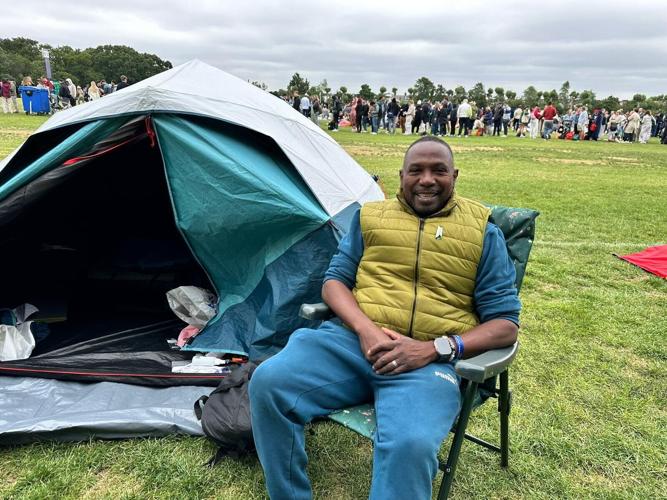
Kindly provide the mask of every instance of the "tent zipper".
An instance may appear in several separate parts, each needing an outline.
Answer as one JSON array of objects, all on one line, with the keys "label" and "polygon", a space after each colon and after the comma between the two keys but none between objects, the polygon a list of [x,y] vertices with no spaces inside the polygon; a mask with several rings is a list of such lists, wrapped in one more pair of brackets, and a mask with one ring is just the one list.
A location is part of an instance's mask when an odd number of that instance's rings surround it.
[{"label": "tent zipper", "polygon": [[419,277],[419,269],[421,245],[422,235],[425,222],[424,218],[419,218],[419,228],[417,238],[416,256],[414,269],[413,290],[413,300],[409,325],[407,334],[410,337],[414,336],[412,331],[414,324],[414,320],[416,312],[417,296]]}]

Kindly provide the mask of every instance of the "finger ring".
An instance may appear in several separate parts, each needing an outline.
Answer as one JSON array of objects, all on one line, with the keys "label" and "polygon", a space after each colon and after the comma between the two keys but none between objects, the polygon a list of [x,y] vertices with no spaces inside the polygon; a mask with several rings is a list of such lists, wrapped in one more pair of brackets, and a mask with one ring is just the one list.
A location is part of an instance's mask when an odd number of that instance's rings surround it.
[{"label": "finger ring", "polygon": [[399,367],[398,366],[398,364],[396,360],[393,360],[392,362],[392,366],[395,368]]}]

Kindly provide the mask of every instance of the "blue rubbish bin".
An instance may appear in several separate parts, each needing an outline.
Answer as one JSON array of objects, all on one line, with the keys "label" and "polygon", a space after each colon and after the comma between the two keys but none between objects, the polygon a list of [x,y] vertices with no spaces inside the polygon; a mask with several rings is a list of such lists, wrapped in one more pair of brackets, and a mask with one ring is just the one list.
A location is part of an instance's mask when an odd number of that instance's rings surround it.
[{"label": "blue rubbish bin", "polygon": [[30,113],[39,114],[47,114],[50,112],[49,93],[48,89],[40,88],[32,86],[20,86],[19,90],[21,97],[24,111],[28,114]]}]

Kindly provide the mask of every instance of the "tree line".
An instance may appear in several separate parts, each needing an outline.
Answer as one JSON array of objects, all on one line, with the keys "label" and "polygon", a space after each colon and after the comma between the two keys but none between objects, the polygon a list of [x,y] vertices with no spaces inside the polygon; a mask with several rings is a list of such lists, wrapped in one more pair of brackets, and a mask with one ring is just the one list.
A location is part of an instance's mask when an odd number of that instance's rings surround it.
[{"label": "tree line", "polygon": [[121,75],[126,75],[131,82],[136,82],[173,67],[171,62],[163,60],[154,54],[140,53],[131,47],[120,45],[103,45],[93,48],[77,49],[67,46],[53,47],[28,38],[16,37],[18,38],[0,38],[0,76],[13,79],[19,83],[24,76],[32,76],[33,80],[45,74],[45,66],[41,50],[48,49],[53,78],[60,80],[69,78],[83,87],[92,81],[106,80],[118,82]]},{"label": "tree line", "polygon": [[[362,84],[358,92],[351,93],[345,85],[333,93],[325,78],[319,85],[313,85],[297,72],[292,76],[285,89],[281,89],[271,92],[278,96],[297,94],[318,95],[325,99],[337,94],[345,103],[357,95],[368,100],[377,99],[381,96],[405,98],[419,100],[441,101],[446,98],[459,104],[465,97],[479,106],[493,106],[500,102],[507,103],[513,108],[518,106],[525,107],[543,106],[551,101],[561,114],[574,106],[585,105],[590,109],[603,108],[609,110],[628,109],[639,107],[657,112],[667,111],[667,95],[647,96],[643,94],[635,94],[632,98],[624,100],[612,95],[599,99],[593,90],[575,91],[568,81],[563,82],[559,90],[539,90],[533,86],[529,86],[520,94],[515,91],[501,87],[485,86],[482,82],[478,82],[467,90],[462,84],[450,89],[441,84],[436,84],[430,79],[424,76],[417,79],[414,85],[410,87],[404,95],[398,95],[398,89],[393,87],[390,94],[385,86],[379,87],[378,92],[374,92],[368,84]],[[260,82],[251,82],[266,90],[266,85]]]},{"label": "tree line", "polygon": [[[405,94],[399,96],[397,87],[379,87],[376,92],[367,84],[362,84],[356,93],[343,86],[334,92],[325,79],[317,85],[313,85],[296,71],[292,76],[286,88],[270,91],[277,96],[293,95],[293,93],[315,95],[327,99],[336,94],[346,103],[356,94],[368,100],[377,99],[380,95],[421,100],[440,101],[446,98],[460,103],[465,97],[480,106],[492,106],[500,102],[506,102],[511,106],[542,106],[551,101],[561,113],[576,105],[585,105],[590,108],[601,107],[612,110],[642,107],[656,112],[667,111],[667,95],[648,96],[636,93],[630,100],[623,100],[611,95],[601,99],[591,90],[577,91],[571,88],[569,81],[565,81],[559,89],[539,90],[531,85],[521,93],[500,87],[486,86],[480,81],[467,90],[461,84],[449,89],[425,76],[418,78]],[[54,79],[70,78],[82,87],[94,80],[118,81],[121,74],[127,75],[131,82],[136,82],[173,67],[171,63],[153,54],[141,53],[130,47],[121,45],[103,45],[93,48],[77,49],[67,46],[53,47],[28,38],[0,38],[0,77],[11,78],[19,82],[25,76],[39,77],[45,73],[41,50],[48,49]],[[254,85],[268,91],[267,84],[253,80]]]}]

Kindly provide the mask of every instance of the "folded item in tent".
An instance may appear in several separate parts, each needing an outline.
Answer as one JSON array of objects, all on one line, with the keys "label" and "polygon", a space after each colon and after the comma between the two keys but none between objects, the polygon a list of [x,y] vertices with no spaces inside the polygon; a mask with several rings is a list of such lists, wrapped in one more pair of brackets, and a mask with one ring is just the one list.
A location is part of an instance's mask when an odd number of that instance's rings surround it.
[{"label": "folded item in tent", "polygon": [[210,353],[205,355],[199,354],[195,355],[191,360],[191,364],[198,366],[223,366],[229,364],[230,361],[220,357],[214,353]]},{"label": "folded item in tent", "polygon": [[[217,365],[212,363],[208,364],[197,363],[193,358],[193,362],[181,361],[176,361],[172,362],[172,373],[184,373],[207,374],[227,374],[231,372],[230,368],[224,364],[222,365]],[[212,360],[215,358],[206,358]]]},{"label": "folded item in tent", "polygon": [[[19,323],[23,323],[29,315],[33,320],[29,323],[30,327],[30,331],[36,343],[39,343],[48,337],[50,330],[44,319],[41,318],[43,311],[30,304],[25,304],[15,309],[0,309],[0,325],[16,327]],[[24,321],[19,321],[20,318]]]},{"label": "folded item in tent", "polygon": [[3,324],[0,324],[0,361],[11,361],[25,359],[30,356],[36,344],[35,339],[31,330],[32,321],[25,321],[32,315],[37,312],[37,308],[31,304],[24,304],[12,310],[3,309],[2,320]]},{"label": "folded item in tent", "polygon": [[172,373],[207,373],[226,374],[231,372],[227,365],[231,362],[230,361],[216,356],[215,354],[207,355],[197,354],[189,362],[185,361],[176,361],[172,362]]},{"label": "folded item in tent", "polygon": [[35,341],[30,329],[30,323],[25,323],[18,326],[4,325],[0,325],[0,361],[14,361],[28,358],[32,352],[35,346]]},{"label": "folded item in tent", "polygon": [[2,309],[3,324],[9,324],[16,326],[17,324],[25,322],[28,318],[32,316],[38,312],[38,308],[31,304],[27,303],[19,306],[13,309]]},{"label": "folded item in tent", "polygon": [[617,257],[633,264],[646,271],[662,278],[667,278],[667,245],[651,246],[640,252],[621,256],[621,255],[613,254]]}]

